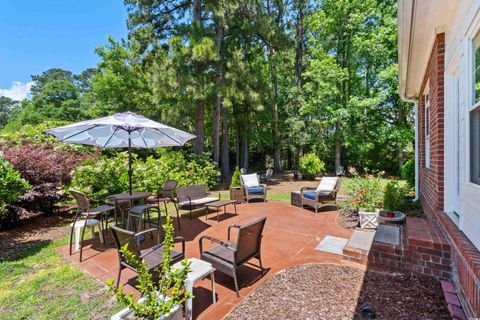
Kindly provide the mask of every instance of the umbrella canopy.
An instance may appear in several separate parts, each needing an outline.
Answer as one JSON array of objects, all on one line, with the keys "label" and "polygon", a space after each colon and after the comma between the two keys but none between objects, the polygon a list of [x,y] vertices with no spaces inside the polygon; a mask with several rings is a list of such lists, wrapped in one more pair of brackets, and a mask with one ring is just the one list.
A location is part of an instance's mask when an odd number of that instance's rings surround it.
[{"label": "umbrella canopy", "polygon": [[61,142],[96,146],[104,148],[119,147],[129,148],[129,170],[130,192],[132,192],[131,148],[148,148],[178,146],[182,146],[188,141],[196,137],[194,135],[151,120],[143,116],[130,112],[125,112],[102,118],[85,121],[52,129],[45,130],[45,132],[54,136]]}]

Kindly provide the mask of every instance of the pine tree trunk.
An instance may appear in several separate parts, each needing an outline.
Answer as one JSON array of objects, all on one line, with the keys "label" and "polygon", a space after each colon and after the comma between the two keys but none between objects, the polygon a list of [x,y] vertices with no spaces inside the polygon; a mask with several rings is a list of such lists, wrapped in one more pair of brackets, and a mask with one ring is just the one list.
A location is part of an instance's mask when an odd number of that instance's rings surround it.
[{"label": "pine tree trunk", "polygon": [[223,76],[223,62],[221,56],[221,49],[223,34],[223,28],[217,21],[216,26],[216,40],[217,52],[219,59],[216,65],[216,96],[213,123],[213,159],[217,167],[219,163],[220,149],[220,121],[222,110],[222,104],[221,87]]},{"label": "pine tree trunk", "polygon": [[335,169],[336,169],[341,166],[341,146],[342,148],[340,137],[340,124],[337,122],[335,126],[336,139],[335,144]]},{"label": "pine tree trunk", "polygon": [[222,115],[222,149],[221,164],[221,168],[222,178],[226,178],[230,177],[231,173],[230,171],[229,156],[229,134],[228,117],[227,110],[223,107],[221,117]]},{"label": "pine tree trunk", "polygon": [[271,78],[273,85],[273,96],[272,121],[272,131],[274,147],[274,172],[282,172],[281,161],[280,144],[279,123],[278,125],[279,120],[278,113],[278,84],[275,65],[274,61],[272,61],[274,53],[273,47],[269,46],[269,52],[271,68]]},{"label": "pine tree trunk", "polygon": [[245,134],[242,140],[242,163],[241,168],[244,168],[247,173],[248,171],[249,159],[248,142],[247,135],[245,131]]},{"label": "pine tree trunk", "polygon": [[[197,155],[203,153],[204,145],[204,106],[202,101],[197,100],[195,103],[195,133],[196,137],[194,145],[194,151]],[[201,0],[193,0],[193,24],[198,25],[197,27],[200,27],[201,21]],[[197,74],[201,74],[200,66],[196,66]]]}]

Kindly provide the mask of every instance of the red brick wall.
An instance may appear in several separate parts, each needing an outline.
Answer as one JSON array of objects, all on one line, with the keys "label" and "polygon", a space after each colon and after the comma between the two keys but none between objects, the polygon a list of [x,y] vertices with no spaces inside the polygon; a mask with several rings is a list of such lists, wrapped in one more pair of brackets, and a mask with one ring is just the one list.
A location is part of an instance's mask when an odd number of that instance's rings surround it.
[{"label": "red brick wall", "polygon": [[438,221],[451,246],[450,253],[452,279],[461,298],[467,315],[474,317],[480,317],[480,253],[451,220],[443,213],[444,205],[444,74],[445,70],[444,63],[445,39],[444,34],[438,34],[434,44],[424,79],[421,91],[422,93],[429,82],[431,139],[430,152],[430,168],[426,168],[425,157],[425,96],[419,96],[419,111],[418,115],[419,125],[419,181],[420,201],[425,212],[432,222]]},{"label": "red brick wall", "polygon": [[428,66],[424,79],[421,91],[423,93],[428,82],[429,85],[430,107],[430,168],[426,168],[425,143],[425,96],[421,95],[419,98],[419,110],[418,114],[419,126],[419,181],[420,199],[424,209],[429,217],[434,217],[436,210],[443,210],[444,202],[444,63],[445,37],[443,33],[437,36],[433,47]]}]

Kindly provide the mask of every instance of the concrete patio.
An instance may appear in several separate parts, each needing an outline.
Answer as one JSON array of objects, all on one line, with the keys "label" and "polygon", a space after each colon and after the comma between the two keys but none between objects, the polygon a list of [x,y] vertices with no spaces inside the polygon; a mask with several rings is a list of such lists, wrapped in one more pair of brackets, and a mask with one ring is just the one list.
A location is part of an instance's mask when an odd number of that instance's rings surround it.
[{"label": "concrete patio", "polygon": [[[215,214],[210,214],[207,221],[203,215],[192,220],[187,216],[181,218],[181,232],[176,231],[176,235],[182,235],[186,241],[186,257],[199,257],[199,249],[198,240],[203,234],[226,240],[228,226],[234,224],[244,224],[262,216],[267,216],[267,221],[262,242],[262,258],[265,272],[262,277],[255,258],[251,260],[252,264],[243,266],[238,273],[240,290],[240,295],[238,299],[234,290],[233,279],[218,271],[215,272],[217,303],[212,305],[210,281],[207,277],[194,287],[193,316],[197,319],[222,319],[252,291],[267,279],[281,270],[297,265],[309,263],[349,264],[341,261],[342,256],[314,250],[319,242],[327,235],[349,239],[352,233],[336,224],[337,211],[326,211],[316,214],[312,211],[295,207],[283,202],[256,203],[237,205],[238,215],[230,214],[220,214],[220,223],[217,223]],[[68,246],[59,247],[58,251],[82,269],[103,282],[110,278],[116,279],[118,264],[117,252],[110,237],[105,245],[95,241],[84,248],[83,261],[79,262],[79,254],[68,255]],[[121,284],[125,286],[126,290],[134,291],[136,274],[127,269],[122,272]],[[227,211],[233,212],[233,207],[227,207]],[[208,248],[210,241],[204,241]]]}]

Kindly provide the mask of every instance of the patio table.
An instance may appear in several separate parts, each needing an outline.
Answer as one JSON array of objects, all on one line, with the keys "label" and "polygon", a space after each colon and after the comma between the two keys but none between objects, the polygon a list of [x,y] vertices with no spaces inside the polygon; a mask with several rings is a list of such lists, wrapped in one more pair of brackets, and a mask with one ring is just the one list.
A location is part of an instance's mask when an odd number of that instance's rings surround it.
[{"label": "patio table", "polygon": [[[195,258],[189,258],[191,273],[190,271],[185,281],[185,291],[193,294],[193,287],[196,282],[210,276],[212,289],[212,297],[213,303],[216,303],[215,282],[214,274],[215,268],[208,262]],[[192,298],[190,298],[185,301],[185,318],[188,320],[192,320]],[[174,269],[182,269],[182,262],[177,262],[171,267]]]},{"label": "patio table", "polygon": [[207,210],[205,217],[206,221],[208,217],[208,208],[211,207],[215,208],[216,209],[217,219],[217,224],[219,221],[219,212],[221,207],[223,207],[223,213],[226,213],[226,206],[230,204],[233,204],[235,213],[237,216],[237,212],[236,205],[237,201],[235,200],[220,200],[212,202],[206,204]]},{"label": "patio table", "polygon": [[[129,203],[130,207],[132,206],[134,201],[139,200],[145,199],[152,195],[152,193],[150,192],[132,192],[131,194],[127,192],[116,194],[109,196],[110,199],[113,199],[116,204],[120,202],[125,202],[127,201]],[[118,208],[119,208],[122,214],[122,222],[125,226],[125,209],[119,206]]]}]

